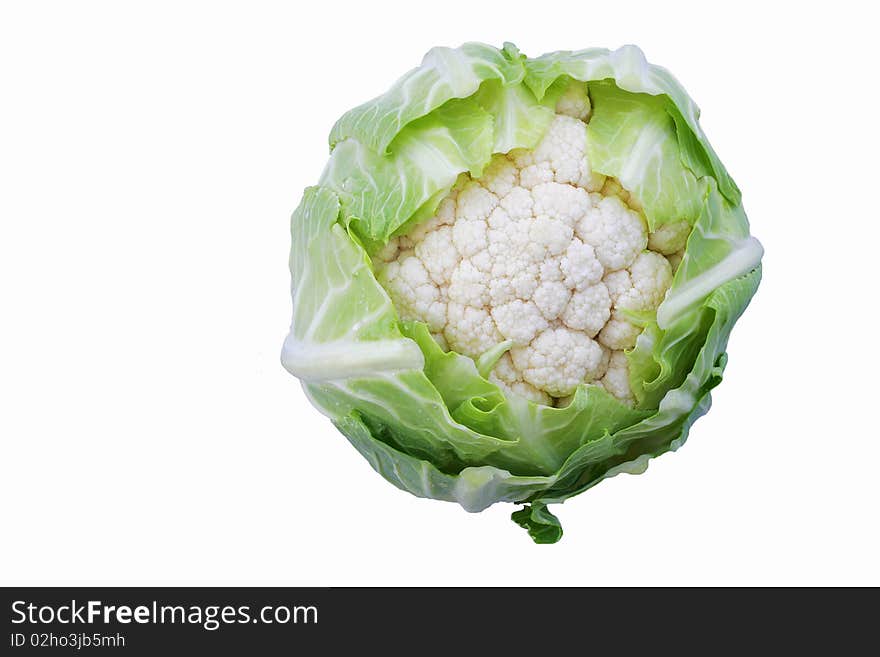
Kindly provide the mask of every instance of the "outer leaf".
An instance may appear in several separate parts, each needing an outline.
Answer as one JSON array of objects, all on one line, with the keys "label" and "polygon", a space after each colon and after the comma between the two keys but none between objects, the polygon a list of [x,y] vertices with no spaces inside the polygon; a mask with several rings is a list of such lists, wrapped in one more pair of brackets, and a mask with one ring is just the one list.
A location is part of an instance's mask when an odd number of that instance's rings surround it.
[{"label": "outer leaf", "polygon": [[740,204],[740,192],[710,145],[699,124],[699,109],[678,81],[665,68],[648,63],[640,49],[630,44],[615,51],[597,48],[578,51],[558,51],[527,60],[525,82],[539,100],[560,76],[565,75],[584,82],[611,80],[621,89],[631,92],[665,96],[669,101],[667,108],[682,133],[682,158],[685,164],[698,175],[711,175],[717,180],[721,193],[734,205]]},{"label": "outer leaf", "polygon": [[332,155],[319,183],[335,191],[341,200],[344,221],[371,252],[377,249],[411,222],[431,215],[461,173],[468,172],[478,177],[494,153],[535,146],[552,120],[552,108],[557,89],[543,95],[540,103],[522,82],[525,72],[523,58],[513,44],[506,44],[503,50],[472,42],[457,49],[435,48],[427,54],[422,66],[406,74],[385,94],[351,111],[338,121],[331,134]]},{"label": "outer leaf", "polygon": [[560,502],[589,488],[604,479],[632,468],[638,473],[647,466],[647,459],[677,448],[685,442],[691,425],[708,410],[711,404],[710,390],[720,383],[726,361],[725,349],[732,326],[745,310],[760,281],[761,273],[760,267],[745,276],[729,282],[717,290],[706,300],[703,312],[711,316],[704,340],[693,366],[678,387],[668,392],[662,399],[656,412],[644,420],[574,452],[557,474],[557,479],[547,492],[535,497],[547,503]]},{"label": "outer leaf", "polygon": [[[705,342],[711,315],[702,304],[709,295],[726,287],[727,281],[734,281],[759,267],[763,250],[759,242],[748,235],[748,224],[741,207],[731,207],[718,192],[713,179],[703,180],[705,196],[700,216],[689,239],[687,250],[668,294],[658,310],[657,318],[640,337],[629,359],[631,384],[642,407],[655,407],[669,390],[678,386],[691,369],[700,349]],[[757,283],[745,297],[733,299],[742,305],[735,317],[743,311],[757,287]]]},{"label": "outer leaf", "polygon": [[479,106],[475,99],[452,101],[434,113],[410,124],[394,140],[389,155],[379,155],[355,139],[347,139],[336,146],[319,182],[335,191],[342,201],[344,217],[356,234],[367,243],[384,244],[393,233],[410,220],[417,210],[430,201],[434,204],[427,211],[432,212],[444,193],[450,189],[461,172],[472,171],[478,176],[492,156],[494,118]]},{"label": "outer leaf", "polygon": [[[442,471],[452,473],[474,464],[502,466],[523,453],[515,449],[516,443],[474,431],[454,420],[437,391],[421,371],[411,370],[392,374],[379,373],[341,380],[307,384],[306,389],[313,404],[331,419],[357,414],[378,439],[414,457],[432,462]],[[519,462],[519,467],[528,468],[529,463]]]},{"label": "outer leaf", "polygon": [[314,187],[307,189],[291,221],[292,247],[290,257],[293,309],[291,329],[282,349],[282,363],[287,370],[304,381],[336,379],[359,375],[422,368],[424,360],[416,345],[401,335],[396,323],[396,312],[386,292],[375,279],[363,250],[353,242],[338,223],[339,205],[337,197],[325,188]]},{"label": "outer leaf", "polygon": [[417,344],[401,334],[390,298],[374,277],[367,256],[338,223],[339,205],[336,196],[325,188],[310,187],[292,218],[291,270],[294,318],[282,351],[282,365],[302,380],[315,405],[334,420],[357,411],[388,439],[445,467],[459,469],[473,463],[487,463],[509,440],[482,435],[454,421],[438,393],[423,372],[424,358]]},{"label": "outer leaf", "polygon": [[727,282],[745,274],[758,266],[763,255],[763,248],[757,240],[749,235],[748,221],[741,205],[732,206],[719,193],[714,179],[708,178],[703,181],[705,185],[705,197],[700,218],[689,238],[687,248],[674,280],[672,288],[657,313],[660,328],[667,328],[706,298],[710,293]]},{"label": "outer leaf", "polygon": [[406,323],[403,327],[404,333],[417,341],[425,357],[425,374],[440,395],[455,421],[481,434],[495,436],[507,441],[491,462],[519,474],[551,474],[557,471],[573,451],[612,432],[631,425],[648,416],[650,412],[631,409],[597,386],[580,386],[568,407],[557,408],[536,404],[520,397],[504,395],[496,385],[480,376],[472,359],[452,352],[444,352],[431,337],[425,325],[420,323]]},{"label": "outer leaf", "polygon": [[481,43],[468,43],[456,49],[437,47],[430,50],[425,56],[420,66],[407,72],[384,94],[349,111],[338,120],[330,134],[331,149],[344,140],[354,139],[376,154],[386,155],[392,141],[411,122],[432,112],[451,99],[469,97],[476,93],[482,83],[488,80],[499,80],[503,85],[518,84],[524,76],[523,59],[513,44],[506,44],[502,50]]},{"label": "outer leaf", "polygon": [[593,106],[593,115],[587,127],[587,152],[595,170],[619,179],[623,186],[635,194],[643,208],[651,230],[665,223],[673,223],[684,220],[693,225],[699,214],[703,198],[702,187],[694,173],[682,163],[678,137],[673,118],[666,112],[666,101],[661,97],[625,92],[608,82],[596,82],[589,87]]},{"label": "outer leaf", "polygon": [[508,472],[491,466],[468,467],[455,474],[447,474],[441,471],[431,462],[413,457],[377,439],[373,431],[359,419],[357,412],[337,419],[333,422],[379,474],[399,488],[420,497],[457,502],[468,512],[478,512],[499,501],[516,501],[527,498],[536,492],[544,489],[553,481],[554,477],[526,477],[512,475]]},{"label": "outer leaf", "polygon": [[554,117],[554,102],[538,103],[533,94],[526,86],[518,84],[505,86],[499,81],[491,80],[484,83],[475,97],[478,103],[490,114],[494,117],[495,127],[492,153],[506,153],[514,149],[536,145],[543,136]]}]

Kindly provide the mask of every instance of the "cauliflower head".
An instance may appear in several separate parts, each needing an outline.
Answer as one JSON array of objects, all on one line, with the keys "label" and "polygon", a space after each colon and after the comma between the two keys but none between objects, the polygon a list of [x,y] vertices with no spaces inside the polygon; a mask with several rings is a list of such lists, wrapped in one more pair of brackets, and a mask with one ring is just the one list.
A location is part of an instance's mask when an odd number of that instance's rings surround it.
[{"label": "cauliflower head", "polygon": [[477,359],[504,343],[508,349],[488,377],[506,392],[549,406],[571,396],[580,383],[600,385],[627,405],[633,403],[623,351],[632,349],[643,328],[640,319],[655,312],[672,283],[673,268],[666,256],[682,249],[690,227],[685,221],[650,232],[638,200],[615,179],[594,171],[587,153],[587,125],[592,107],[584,84],[571,83],[556,104],[554,117],[540,142],[533,149],[518,149],[494,156],[481,177],[463,174],[432,216],[403,235],[393,238],[373,259],[379,282],[385,287],[403,319],[424,322],[442,348]]}]

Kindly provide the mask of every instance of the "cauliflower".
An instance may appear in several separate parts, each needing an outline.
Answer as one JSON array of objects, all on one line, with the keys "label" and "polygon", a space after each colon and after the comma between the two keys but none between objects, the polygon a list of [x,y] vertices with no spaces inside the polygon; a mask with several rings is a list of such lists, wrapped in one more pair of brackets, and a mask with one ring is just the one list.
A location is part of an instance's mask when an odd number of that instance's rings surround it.
[{"label": "cauliflower", "polygon": [[525,505],[510,516],[539,543],[553,543],[563,534],[559,522],[548,508],[619,472],[643,471],[649,459],[682,445],[694,420],[708,409],[711,390],[721,380],[729,334],[760,284],[763,248],[751,235],[739,191],[699,127],[697,107],[667,70],[649,64],[637,47],[554,52],[530,59],[508,42],[501,48],[471,42],[456,49],[435,48],[386,92],[342,115],[330,134],[331,155],[317,184],[307,189],[291,220],[292,322],[281,353],[283,366],[302,381],[305,394],[384,478],[416,496],[456,502],[474,513],[503,500]]},{"label": "cauliflower", "polygon": [[464,175],[439,205],[436,214],[378,252],[374,260],[379,280],[393,300],[402,319],[424,321],[441,346],[475,359],[505,340],[512,346],[498,361],[488,378],[507,392],[548,406],[571,395],[581,383],[600,385],[626,404],[633,404],[625,354],[642,330],[635,315],[655,311],[672,283],[672,267],[666,257],[680,251],[687,237],[687,224],[662,227],[650,236],[638,201],[616,180],[593,171],[586,153],[586,124],[592,108],[584,87],[572,84],[558,101],[557,113],[543,139],[531,150],[519,149],[495,156],[480,179]]}]

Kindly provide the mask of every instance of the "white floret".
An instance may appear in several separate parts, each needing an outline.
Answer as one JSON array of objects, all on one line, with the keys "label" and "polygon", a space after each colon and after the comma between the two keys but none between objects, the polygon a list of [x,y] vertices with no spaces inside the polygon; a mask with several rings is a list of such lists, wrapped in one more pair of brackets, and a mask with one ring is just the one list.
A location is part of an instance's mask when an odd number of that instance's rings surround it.
[{"label": "white floret", "polygon": [[578,119],[558,114],[551,124],[547,133],[535,149],[531,151],[517,150],[511,153],[512,160],[520,170],[521,185],[529,189],[541,183],[554,181],[560,183],[569,183],[590,191],[599,191],[606,180],[604,176],[593,172],[586,156],[586,125]]},{"label": "white floret", "polygon": [[[440,203],[436,212],[436,216],[440,225],[455,223],[458,193],[456,191],[443,199]],[[409,235],[412,236],[412,231]]]},{"label": "white floret", "polygon": [[430,234],[442,226],[447,226],[451,224],[455,221],[455,216],[441,216],[438,214],[424,222],[419,223],[412,228],[407,234],[398,238],[399,247],[404,250],[412,250],[416,245],[420,243]]},{"label": "white floret", "polygon": [[514,366],[509,353],[506,353],[501,356],[492,372],[492,378],[496,379],[505,383],[510,384],[523,380],[521,374]]},{"label": "white floret", "polygon": [[424,321],[432,331],[440,331],[447,323],[446,306],[441,299],[441,292],[431,279],[423,264],[417,257],[409,256],[391,263],[381,271],[379,281],[385,286],[392,298],[398,300],[397,307],[402,319]]},{"label": "white floret", "polygon": [[634,400],[629,381],[629,369],[627,360],[623,351],[612,351],[607,370],[603,378],[598,382],[610,393],[615,397],[626,404],[631,406],[634,404]]},{"label": "white floret", "polygon": [[455,270],[451,276],[450,284],[448,290],[448,297],[452,301],[477,308],[482,308],[489,304],[489,291],[486,278],[483,272],[479,271],[469,260],[464,260]]},{"label": "white floret", "polygon": [[500,206],[506,212],[505,216],[510,220],[531,220],[533,217],[533,212],[534,200],[531,192],[523,187],[516,187],[503,197],[500,202]]},{"label": "white floret", "polygon": [[520,299],[528,299],[532,297],[538,285],[538,277],[539,267],[536,263],[530,262],[514,274],[511,280],[513,292]]},{"label": "white floret", "polygon": [[607,288],[610,297],[613,303],[617,303],[617,300],[632,287],[632,279],[628,270],[619,270],[607,273],[604,278],[603,281]]},{"label": "white floret", "polygon": [[546,392],[524,381],[518,381],[506,385],[509,392],[539,404],[552,405],[553,398]]},{"label": "white floret", "polygon": [[525,398],[531,401],[548,405],[552,404],[552,398],[548,393],[533,386],[523,381],[521,373],[514,367],[509,354],[504,354],[490,375],[489,379],[505,391]]},{"label": "white floret", "polygon": [[672,275],[671,268],[667,259],[660,255],[651,251],[645,251],[640,253],[629,269],[632,285],[616,302],[616,308],[638,311],[654,310],[662,301],[671,284]]},{"label": "white floret", "polygon": [[534,301],[525,301],[516,298],[514,301],[492,308],[491,314],[500,333],[504,339],[513,341],[515,345],[524,346],[529,344],[539,332],[545,329],[548,325]]},{"label": "white floret", "polygon": [[623,350],[630,349],[635,346],[636,340],[643,329],[635,324],[620,316],[613,315],[599,333],[597,338],[600,343],[612,350]]},{"label": "white floret", "polygon": [[548,320],[553,320],[557,318],[569,304],[569,300],[572,296],[571,292],[563,283],[556,281],[547,281],[540,284],[533,295],[533,300],[544,318]]},{"label": "white floret", "polygon": [[423,240],[415,245],[415,255],[421,261],[433,280],[438,285],[448,284],[453,272],[460,262],[460,257],[454,246],[452,228],[448,226],[442,226],[424,236]]},{"label": "white floret", "polygon": [[647,247],[647,232],[645,222],[639,214],[625,205],[621,199],[615,196],[602,197],[585,215],[578,223],[576,233],[580,239],[594,247],[598,259],[607,270],[622,269],[629,266],[640,252]]},{"label": "white floret", "polygon": [[593,381],[603,375],[607,366],[608,354],[599,344],[582,333],[565,328],[549,328],[541,333],[529,346],[511,349],[511,357],[515,367],[521,372],[524,380],[537,388],[541,389],[556,397],[571,394],[579,383]]},{"label": "white floret", "polygon": [[547,217],[539,216],[530,224],[528,233],[529,239],[528,245],[529,251],[536,261],[541,260],[546,256],[545,250],[552,255],[558,255],[565,251],[571,241],[573,234],[573,229],[564,223]]},{"label": "white floret", "polygon": [[542,282],[559,281],[563,281],[565,277],[562,270],[562,262],[563,256],[556,257],[547,257],[539,266],[539,277]]},{"label": "white floret", "polygon": [[556,102],[556,113],[572,117],[587,123],[591,113],[591,103],[587,91],[587,85],[579,81],[573,80]]},{"label": "white floret", "polygon": [[475,358],[489,350],[504,339],[495,327],[493,320],[486,308],[476,308],[455,302],[450,300],[447,309],[447,321],[443,334],[451,348],[460,353],[470,355]]},{"label": "white floret", "polygon": [[498,204],[498,197],[476,182],[467,182],[458,193],[456,209],[456,220],[485,220]]},{"label": "white floret", "polygon": [[591,245],[583,243],[580,239],[574,238],[570,243],[563,258],[559,262],[560,271],[564,276],[565,283],[570,289],[580,290],[599,282],[603,276],[604,270],[595,253],[594,249]]},{"label": "white floret", "polygon": [[489,281],[490,303],[495,307],[512,302],[517,299],[527,299],[530,295],[530,287],[537,287],[537,279],[530,275],[530,268],[534,266],[537,270],[537,265],[533,265],[529,259],[522,254],[517,255],[499,247],[500,248],[489,250],[492,257],[492,266],[489,272]]},{"label": "white floret", "polygon": [[611,316],[611,299],[604,283],[599,283],[573,293],[562,315],[562,321],[569,328],[583,331],[590,337],[595,337],[604,326]]},{"label": "white floret", "polygon": [[513,163],[507,158],[503,156],[494,156],[479,182],[486,189],[500,198],[505,196],[518,184],[519,172]]},{"label": "white floret", "polygon": [[530,191],[534,202],[533,209],[535,216],[540,217],[544,216],[564,223],[573,228],[577,224],[591,207],[591,200],[587,192],[583,189],[560,183],[551,182],[538,184]]},{"label": "white floret", "polygon": [[467,258],[475,255],[486,249],[488,245],[488,238],[487,234],[488,226],[486,221],[478,220],[460,221],[455,223],[452,227],[452,239],[456,249],[461,256]]},{"label": "white floret", "polygon": [[599,334],[598,339],[603,345],[615,350],[630,349],[635,346],[636,339],[641,332],[642,327],[630,321],[626,313],[638,313],[655,311],[663,299],[672,281],[671,267],[667,259],[660,255],[651,251],[645,251],[638,255],[627,272],[614,272],[606,276],[605,282],[613,302],[613,310],[611,318]]}]

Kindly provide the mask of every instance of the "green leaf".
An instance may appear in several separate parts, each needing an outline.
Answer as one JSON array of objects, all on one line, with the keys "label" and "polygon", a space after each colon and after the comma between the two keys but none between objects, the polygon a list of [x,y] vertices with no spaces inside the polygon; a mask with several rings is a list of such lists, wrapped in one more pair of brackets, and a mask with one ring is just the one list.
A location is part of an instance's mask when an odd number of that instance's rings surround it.
[{"label": "green leaf", "polygon": [[674,121],[678,132],[683,163],[698,176],[709,175],[715,179],[723,196],[734,206],[740,203],[740,192],[709,143],[699,124],[700,110],[681,85],[667,69],[647,62],[639,47],[628,45],[614,51],[598,48],[575,51],[558,51],[525,61],[526,73],[524,81],[540,100],[562,75],[584,82],[611,80],[621,91],[665,97],[667,110]]},{"label": "green leaf", "polygon": [[590,94],[593,105],[593,115],[587,127],[587,152],[594,169],[606,175],[616,177],[641,203],[651,231],[666,223],[674,223],[684,220],[693,225],[699,214],[704,192],[693,172],[683,165],[674,121],[665,110],[665,100],[661,97],[625,92],[609,82],[598,82],[590,85]]},{"label": "green leaf", "polygon": [[490,466],[467,467],[456,473],[443,472],[431,461],[417,458],[378,439],[374,430],[367,426],[356,411],[334,419],[334,423],[377,472],[397,487],[419,497],[423,497],[459,503],[468,512],[478,512],[499,501],[516,502],[526,499],[537,492],[546,489],[553,481],[554,477],[531,477],[517,476],[501,469]]},{"label": "green leaf", "polygon": [[555,103],[539,103],[529,89],[521,84],[503,85],[500,81],[491,80],[484,83],[475,97],[477,101],[494,119],[494,130],[493,153],[506,153],[517,148],[529,148],[535,146],[544,135],[555,115],[553,107]]},{"label": "green leaf", "polygon": [[719,192],[714,179],[704,179],[704,200],[699,218],[688,240],[687,248],[667,297],[658,309],[658,324],[664,329],[672,325],[675,321],[700,304],[709,294],[729,281],[744,275],[758,267],[763,255],[763,248],[757,240],[749,235],[749,224],[742,206],[732,206]]},{"label": "green leaf", "polygon": [[451,101],[430,115],[412,122],[394,138],[388,154],[380,155],[352,137],[336,145],[319,183],[333,190],[341,200],[343,217],[358,237],[367,242],[383,244],[421,208],[431,200],[434,205],[426,207],[426,213],[431,213],[462,172],[469,171],[478,176],[492,156],[494,118],[473,99]]},{"label": "green leaf", "polygon": [[417,346],[401,334],[397,326],[397,315],[388,295],[375,279],[363,249],[353,242],[337,220],[340,211],[338,199],[331,191],[318,187],[308,188],[291,221],[292,246],[290,260],[293,313],[291,328],[282,348],[282,363],[287,370],[304,381],[316,381],[383,372],[422,368],[424,360]]},{"label": "green leaf", "polygon": [[[710,325],[714,318],[711,306],[703,304],[709,295],[726,288],[726,284],[757,270],[763,250],[759,242],[748,235],[748,223],[741,207],[731,207],[716,189],[714,180],[702,181],[704,195],[699,217],[690,236],[687,249],[669,292],[657,312],[657,321],[650,324],[639,338],[635,348],[628,356],[631,387],[641,407],[655,408],[668,391],[679,386],[691,370],[700,351],[705,344]],[[740,297],[730,299],[739,305],[728,310],[741,314],[757,287],[757,282],[754,288],[745,288]]]},{"label": "green leaf", "polygon": [[497,386],[480,375],[473,359],[453,352],[444,352],[430,335],[426,326],[419,322],[407,322],[402,325],[403,333],[416,341],[423,353],[425,360],[424,374],[439,393],[455,421],[482,435],[496,436],[506,441],[493,456],[491,463],[519,474],[538,475],[555,473],[575,449],[647,417],[651,412],[633,409],[623,404],[603,389],[593,385],[580,385],[569,405],[560,409],[535,403],[515,395],[505,395]]},{"label": "green leaf", "polygon": [[[537,498],[549,504],[560,502],[580,493],[607,478],[623,472],[642,472],[647,466],[648,459],[677,448],[685,442],[693,422],[708,411],[711,404],[710,391],[720,383],[727,358],[725,351],[730,332],[734,324],[744,311],[757,288],[762,275],[759,267],[746,275],[729,282],[713,292],[706,300],[702,312],[707,313],[709,325],[692,366],[688,368],[680,385],[667,391],[660,400],[658,409],[648,417],[630,426],[574,451],[557,473],[556,482]],[[668,357],[661,349],[661,358]]]},{"label": "green leaf", "polygon": [[331,149],[346,139],[354,139],[374,153],[381,155],[388,154],[389,145],[411,122],[428,115],[452,99],[470,97],[476,93],[484,81],[496,80],[505,85],[518,84],[524,76],[523,59],[511,43],[501,50],[485,44],[467,43],[456,49],[441,47],[432,48],[425,56],[420,66],[407,72],[384,94],[349,111],[338,120],[330,134]]},{"label": "green leaf", "polygon": [[535,502],[511,514],[511,519],[525,529],[537,544],[552,544],[557,542],[561,539],[563,532],[559,520],[548,509],[543,503]]}]

